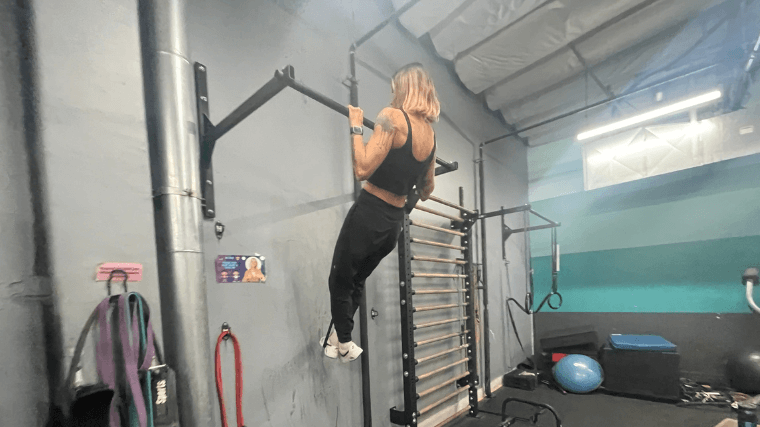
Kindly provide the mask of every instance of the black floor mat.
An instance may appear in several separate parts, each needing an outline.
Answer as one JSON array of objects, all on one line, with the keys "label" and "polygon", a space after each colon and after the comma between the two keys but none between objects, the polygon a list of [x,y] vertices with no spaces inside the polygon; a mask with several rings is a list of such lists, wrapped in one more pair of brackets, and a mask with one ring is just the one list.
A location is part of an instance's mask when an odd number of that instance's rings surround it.
[{"label": "black floor mat", "polygon": [[[508,397],[515,397],[547,404],[553,407],[560,415],[563,427],[713,427],[725,418],[734,418],[729,409],[721,408],[683,408],[670,404],[610,395],[600,392],[587,395],[562,394],[543,386],[532,392],[508,388],[499,389],[491,398],[480,402],[480,409],[495,413],[501,413],[502,401]],[[481,413],[483,418],[464,417],[451,424],[452,427],[496,427],[500,422],[500,416]],[[510,404],[518,416],[529,416],[532,412],[525,406],[518,404]],[[543,427],[554,427],[553,418],[549,415],[541,415],[538,426]],[[515,427],[529,425],[519,423]]]}]

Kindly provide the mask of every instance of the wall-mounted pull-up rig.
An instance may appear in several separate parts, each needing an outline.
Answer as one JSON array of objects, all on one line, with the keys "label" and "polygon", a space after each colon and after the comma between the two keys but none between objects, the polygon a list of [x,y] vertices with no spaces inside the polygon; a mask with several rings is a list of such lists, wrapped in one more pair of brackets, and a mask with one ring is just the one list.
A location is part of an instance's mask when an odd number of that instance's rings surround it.
[{"label": "wall-mounted pull-up rig", "polygon": [[[226,117],[214,125],[210,118],[207,79],[208,70],[206,66],[200,63],[195,63],[196,102],[198,114],[200,150],[201,194],[203,215],[207,219],[213,219],[216,215],[212,159],[215,146],[218,140],[260,107],[270,100],[284,89],[289,87],[347,117],[349,113],[348,107],[296,81],[293,67],[289,65],[280,70],[275,71],[274,76],[257,91]],[[436,157],[436,161],[439,166],[436,170],[436,175],[438,175],[458,169],[458,162],[448,162]],[[370,129],[374,129],[376,123],[364,117],[363,125]]]}]

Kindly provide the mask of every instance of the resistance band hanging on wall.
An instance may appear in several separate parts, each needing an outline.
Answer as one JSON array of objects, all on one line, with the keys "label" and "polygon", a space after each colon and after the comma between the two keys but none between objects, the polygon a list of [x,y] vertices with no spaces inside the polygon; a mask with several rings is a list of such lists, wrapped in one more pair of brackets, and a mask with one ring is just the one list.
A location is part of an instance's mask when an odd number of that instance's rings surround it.
[{"label": "resistance band hanging on wall", "polygon": [[[176,378],[173,370],[164,363],[159,344],[154,335],[148,304],[140,294],[127,291],[128,274],[121,270],[112,270],[107,281],[108,296],[94,310],[85,324],[76,345],[65,385],[69,408],[68,425],[74,426],[151,427],[175,427],[179,425],[179,420],[176,395]],[[94,384],[83,384],[80,363],[86,341],[91,334],[94,346],[97,378]],[[115,275],[123,275],[124,294],[111,295],[111,281]],[[97,326],[97,333],[91,331]]]},{"label": "resistance band hanging on wall", "polygon": [[220,334],[217,341],[215,356],[215,376],[221,416],[222,427],[228,427],[226,412],[226,408],[224,402],[224,393],[222,377],[221,357],[220,350],[222,342],[231,339],[234,348],[235,368],[235,385],[236,405],[237,427],[245,427],[242,409],[243,380],[242,375],[242,360],[239,342],[236,336],[232,333],[228,324],[224,323]]}]

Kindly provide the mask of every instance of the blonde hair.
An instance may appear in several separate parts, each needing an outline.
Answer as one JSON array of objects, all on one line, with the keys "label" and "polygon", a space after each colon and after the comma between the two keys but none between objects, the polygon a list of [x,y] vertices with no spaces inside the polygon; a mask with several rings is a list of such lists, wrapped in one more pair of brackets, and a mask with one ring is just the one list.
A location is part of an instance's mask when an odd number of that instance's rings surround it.
[{"label": "blonde hair", "polygon": [[401,108],[408,113],[416,113],[422,115],[429,122],[437,122],[440,111],[440,105],[434,84],[430,76],[419,63],[413,63],[403,67],[394,74],[391,84],[392,85],[393,97],[391,103],[391,107],[396,108]]}]

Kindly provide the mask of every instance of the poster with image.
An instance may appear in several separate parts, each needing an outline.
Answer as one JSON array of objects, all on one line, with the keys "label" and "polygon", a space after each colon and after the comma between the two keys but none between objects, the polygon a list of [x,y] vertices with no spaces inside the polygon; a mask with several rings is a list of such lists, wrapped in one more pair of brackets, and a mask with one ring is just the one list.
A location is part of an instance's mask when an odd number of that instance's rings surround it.
[{"label": "poster with image", "polygon": [[266,274],[265,257],[258,254],[253,255],[221,255],[217,257],[215,264],[216,277],[217,283],[266,283]]}]

